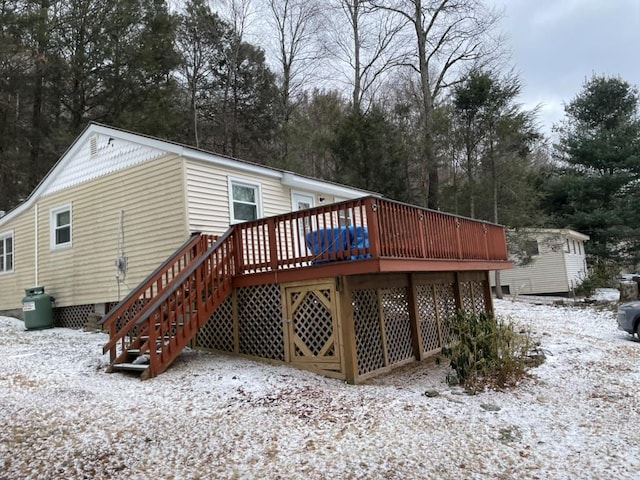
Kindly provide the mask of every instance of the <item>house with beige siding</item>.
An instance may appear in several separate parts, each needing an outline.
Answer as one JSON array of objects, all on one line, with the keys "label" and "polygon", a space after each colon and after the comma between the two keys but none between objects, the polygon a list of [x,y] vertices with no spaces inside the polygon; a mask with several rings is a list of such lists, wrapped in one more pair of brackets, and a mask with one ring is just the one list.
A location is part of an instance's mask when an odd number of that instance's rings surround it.
[{"label": "house with beige siding", "polygon": [[[514,269],[502,271],[500,277],[503,292],[513,295],[570,295],[587,277],[587,265],[584,244],[589,240],[588,236],[570,229],[533,229],[522,232],[526,240],[517,242],[522,252],[513,251],[514,246],[510,244],[510,255],[514,260],[516,265]],[[527,265],[518,265],[518,258],[527,257]],[[492,286],[495,286],[495,276],[492,274]]]},{"label": "house with beige siding", "polygon": [[195,232],[220,236],[234,224],[372,194],[365,191],[211,153],[186,146],[97,124],[90,124],[64,154],[24,203],[0,218],[0,312],[19,313],[25,288],[42,285],[55,299],[56,324],[82,326],[90,312],[103,313],[123,298]]},{"label": "house with beige siding", "polygon": [[159,375],[169,367],[186,346],[287,364],[356,384],[409,362],[435,355],[451,340],[450,321],[460,309],[475,314],[492,311],[489,271],[510,268],[503,226],[396,202],[362,190],[210,153],[205,151],[92,123],[76,140],[24,203],[0,219],[0,312],[19,312],[25,288],[42,286],[55,298],[54,325],[81,329],[93,317],[110,336],[102,351],[109,354],[109,370],[138,371],[143,379]]}]

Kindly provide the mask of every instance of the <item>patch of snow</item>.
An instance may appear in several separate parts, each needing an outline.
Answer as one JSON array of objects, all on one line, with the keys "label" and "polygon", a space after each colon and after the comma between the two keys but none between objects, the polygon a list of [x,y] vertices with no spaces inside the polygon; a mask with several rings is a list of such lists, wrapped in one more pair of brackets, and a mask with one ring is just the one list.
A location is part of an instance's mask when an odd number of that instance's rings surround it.
[{"label": "patch of snow", "polygon": [[409,478],[520,479],[543,478],[637,478],[640,443],[639,416],[640,344],[616,328],[615,311],[599,306],[550,306],[495,299],[496,313],[530,332],[548,354],[547,360],[511,391],[488,391],[472,396],[446,384],[447,365],[433,362],[413,363],[357,387],[285,366],[274,366],[240,358],[186,350],[162,376],[143,382],[133,375],[104,372],[109,359],[101,354],[107,335],[64,329],[26,331],[21,321],[0,316],[0,479],[45,479],[107,478],[120,479],[182,479],[235,478],[242,479]]},{"label": "patch of snow", "polygon": [[620,300],[620,290],[613,288],[598,288],[595,292],[589,299],[592,300],[602,302],[616,302]]}]

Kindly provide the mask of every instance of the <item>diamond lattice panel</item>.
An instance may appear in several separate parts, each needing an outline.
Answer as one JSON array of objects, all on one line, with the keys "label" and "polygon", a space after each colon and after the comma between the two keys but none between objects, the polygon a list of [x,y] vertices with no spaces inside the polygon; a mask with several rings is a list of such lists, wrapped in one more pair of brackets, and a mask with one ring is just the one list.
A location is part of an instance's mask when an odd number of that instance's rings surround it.
[{"label": "diamond lattice panel", "polygon": [[413,357],[411,327],[406,290],[403,288],[394,288],[381,290],[381,299],[385,325],[385,330],[387,341],[387,353],[390,366]]},{"label": "diamond lattice panel", "polygon": [[450,343],[452,336],[450,325],[457,312],[453,284],[440,284],[434,286],[436,296],[436,300],[439,318],[441,322],[443,341],[446,344]]},{"label": "diamond lattice panel", "polygon": [[229,297],[221,304],[208,321],[199,331],[196,340],[196,346],[198,347],[230,352],[234,352],[233,314],[233,308],[232,297]]},{"label": "diamond lattice panel", "polygon": [[239,337],[239,352],[243,354],[284,361],[284,347],[281,296],[279,285],[274,284],[238,288],[238,315]]},{"label": "diamond lattice panel", "polygon": [[461,282],[460,284],[462,309],[466,312],[470,314],[475,314],[474,307],[474,303],[471,289],[470,282]]},{"label": "diamond lattice panel", "polygon": [[294,331],[297,336],[307,347],[314,356],[318,356],[327,343],[333,336],[333,322],[332,313],[317,296],[319,294],[330,300],[330,290],[323,290],[318,292],[312,291],[308,292],[294,313]]},{"label": "diamond lattice panel", "polygon": [[434,287],[431,285],[419,285],[417,288],[417,297],[422,337],[423,349],[426,352],[442,347],[438,330],[438,322],[436,309],[436,305],[434,297]]},{"label": "diamond lattice panel", "polygon": [[57,327],[76,329],[81,329],[85,327],[89,313],[95,313],[95,309],[94,305],[77,305],[73,306],[53,308],[53,315],[54,325]]},{"label": "diamond lattice panel", "polygon": [[357,290],[353,291],[354,325],[355,329],[357,357],[358,365],[358,371],[360,375],[368,373],[384,367],[384,359],[381,336],[380,323],[376,290],[369,289],[367,290]]},{"label": "diamond lattice panel", "polygon": [[484,293],[484,282],[480,281],[475,281],[470,283],[473,298],[474,308],[474,313],[479,314],[487,311]]}]

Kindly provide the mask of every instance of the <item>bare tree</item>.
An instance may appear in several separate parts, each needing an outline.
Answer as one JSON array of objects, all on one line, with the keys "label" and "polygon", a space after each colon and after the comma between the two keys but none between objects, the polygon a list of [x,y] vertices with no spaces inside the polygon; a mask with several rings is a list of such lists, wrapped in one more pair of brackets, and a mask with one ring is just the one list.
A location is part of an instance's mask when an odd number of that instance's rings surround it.
[{"label": "bare tree", "polygon": [[321,35],[323,30],[321,2],[316,0],[267,0],[268,14],[268,22],[275,37],[274,54],[279,68],[280,84],[279,88],[281,129],[280,134],[280,156],[286,161],[289,151],[289,126],[292,112],[295,108],[296,98],[300,96],[305,85],[318,66],[323,54]]},{"label": "bare tree", "polygon": [[439,182],[438,165],[434,143],[434,108],[436,100],[442,91],[459,81],[466,65],[475,65],[496,55],[498,42],[492,41],[490,34],[500,16],[493,10],[486,8],[481,0],[371,0],[371,6],[394,14],[405,20],[415,34],[413,51],[415,60],[407,64],[419,75],[422,113],[424,118],[423,139],[423,149],[426,172],[428,178],[427,203],[429,207],[437,209],[439,205]]},{"label": "bare tree", "polygon": [[211,88],[212,78],[214,67],[219,62],[222,55],[220,51],[221,38],[224,33],[224,29],[217,15],[212,12],[204,0],[189,0],[186,5],[184,13],[181,17],[181,22],[178,32],[177,43],[182,56],[182,77],[188,94],[193,124],[193,136],[196,147],[200,147],[200,135],[199,135],[202,98],[205,92]]},{"label": "bare tree", "polygon": [[348,23],[348,33],[343,27],[343,22],[336,22],[334,42],[338,49],[338,56],[348,65],[351,76],[352,92],[352,105],[355,112],[361,112],[363,99],[367,97],[371,98],[376,86],[381,84],[380,80],[391,67],[404,63],[405,59],[401,49],[393,48],[395,40],[406,24],[406,20],[400,17],[390,15],[372,7],[369,0],[335,0]]}]

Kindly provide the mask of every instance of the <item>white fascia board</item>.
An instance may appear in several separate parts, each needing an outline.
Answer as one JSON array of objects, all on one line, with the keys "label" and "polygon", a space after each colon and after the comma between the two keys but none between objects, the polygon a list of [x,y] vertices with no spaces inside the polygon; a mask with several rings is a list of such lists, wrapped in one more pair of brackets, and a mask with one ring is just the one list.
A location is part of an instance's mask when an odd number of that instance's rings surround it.
[{"label": "white fascia board", "polygon": [[589,236],[570,229],[563,229],[562,232],[567,236],[573,239],[585,241],[589,240],[590,238]]},{"label": "white fascia board", "polygon": [[291,172],[284,172],[281,181],[283,185],[314,192],[341,197],[349,199],[367,196],[382,196],[373,192],[357,189],[341,185],[314,179],[307,177],[297,175]]}]

